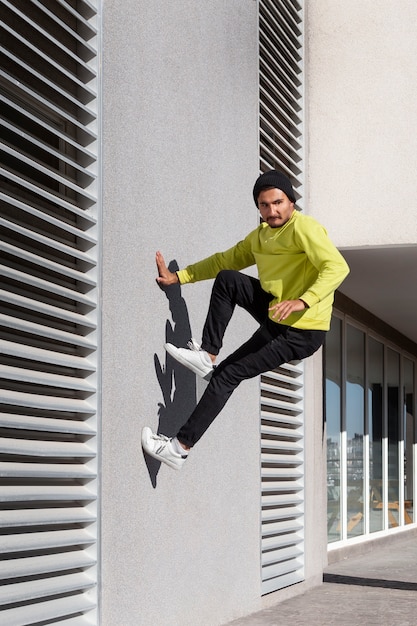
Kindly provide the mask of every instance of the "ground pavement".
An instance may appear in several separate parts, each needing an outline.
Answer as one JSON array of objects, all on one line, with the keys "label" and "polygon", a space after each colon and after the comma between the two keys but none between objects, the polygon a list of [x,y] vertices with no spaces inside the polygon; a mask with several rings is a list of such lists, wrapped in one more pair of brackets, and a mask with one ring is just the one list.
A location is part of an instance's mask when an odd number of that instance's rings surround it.
[{"label": "ground pavement", "polygon": [[255,614],[230,622],[230,626],[417,626],[417,533],[411,532],[395,538],[392,542],[381,545],[376,544],[367,553],[337,562],[327,567],[324,574],[324,583],[298,596]]}]

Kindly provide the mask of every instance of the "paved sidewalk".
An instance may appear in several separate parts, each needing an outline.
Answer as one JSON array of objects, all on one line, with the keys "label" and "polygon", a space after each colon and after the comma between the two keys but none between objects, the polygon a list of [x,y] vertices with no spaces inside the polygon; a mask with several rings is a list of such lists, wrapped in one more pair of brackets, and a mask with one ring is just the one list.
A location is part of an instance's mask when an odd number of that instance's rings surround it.
[{"label": "paved sidewalk", "polygon": [[301,595],[247,617],[233,621],[229,626],[393,626],[417,626],[417,534],[413,532],[407,536],[397,537],[391,543],[373,547],[370,551],[363,555],[349,558],[329,566],[324,572],[324,584],[314,588]]}]

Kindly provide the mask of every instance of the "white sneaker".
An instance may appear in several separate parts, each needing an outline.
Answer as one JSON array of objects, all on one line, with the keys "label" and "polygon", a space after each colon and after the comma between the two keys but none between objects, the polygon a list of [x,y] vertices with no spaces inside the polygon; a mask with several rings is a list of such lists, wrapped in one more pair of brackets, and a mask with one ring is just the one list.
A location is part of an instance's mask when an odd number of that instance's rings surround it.
[{"label": "white sneaker", "polygon": [[172,468],[177,470],[181,469],[187,458],[187,454],[182,455],[177,453],[173,448],[171,439],[163,435],[153,433],[150,427],[144,427],[142,430],[142,435],[141,439],[143,448],[148,455],[168,465]]},{"label": "white sneaker", "polygon": [[165,346],[166,351],[176,360],[199,376],[208,380],[211,376],[214,370],[214,366],[207,352],[201,349],[199,345],[192,338],[187,344],[188,348],[179,348],[170,343],[166,343]]}]

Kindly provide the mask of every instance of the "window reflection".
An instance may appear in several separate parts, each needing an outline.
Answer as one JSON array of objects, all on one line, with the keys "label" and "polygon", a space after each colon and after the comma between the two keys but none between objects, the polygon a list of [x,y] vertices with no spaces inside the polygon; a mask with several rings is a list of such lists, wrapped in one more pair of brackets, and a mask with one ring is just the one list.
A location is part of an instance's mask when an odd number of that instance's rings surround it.
[{"label": "window reflection", "polygon": [[416,462],[413,458],[417,436],[416,415],[416,360],[377,340],[343,319],[334,318],[326,339],[325,362],[327,451],[328,541],[333,542],[416,522],[413,498]]},{"label": "window reflection", "polygon": [[349,325],[347,325],[347,349],[346,406],[347,459],[347,537],[363,534],[364,530],[364,425],[365,412],[364,410],[365,390],[364,386],[365,382],[364,368],[365,362],[365,336],[363,332]]},{"label": "window reflection", "polygon": [[388,401],[388,517],[389,527],[398,526],[399,522],[399,417],[399,365],[400,361],[398,353],[388,348],[387,375]]},{"label": "window reflection", "polygon": [[369,337],[368,350],[369,359],[368,372],[368,403],[369,437],[369,460],[370,494],[369,528],[370,532],[378,531],[383,529],[383,471],[382,448],[383,426],[383,344]]},{"label": "window reflection", "polygon": [[341,479],[340,473],[341,469],[340,444],[341,428],[341,383],[342,379],[341,364],[341,321],[335,317],[332,321],[331,330],[327,333],[326,342],[326,371],[325,375],[326,383],[326,420],[327,442],[327,494],[328,502],[327,517],[328,539],[329,543],[341,539],[340,508],[341,503],[340,499],[341,493],[340,489]]},{"label": "window reflection", "polygon": [[404,443],[404,520],[405,524],[412,523],[414,518],[413,501],[413,490],[414,486],[413,475],[413,454],[414,432],[414,408],[415,404],[414,397],[414,363],[408,359],[404,359],[403,404],[403,421]]}]

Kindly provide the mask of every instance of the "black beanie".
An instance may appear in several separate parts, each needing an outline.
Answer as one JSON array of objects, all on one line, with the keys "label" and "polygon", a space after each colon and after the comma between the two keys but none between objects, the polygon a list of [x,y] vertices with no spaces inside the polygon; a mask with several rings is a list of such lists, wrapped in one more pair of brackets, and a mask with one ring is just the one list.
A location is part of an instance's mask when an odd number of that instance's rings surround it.
[{"label": "black beanie", "polygon": [[253,190],[253,196],[256,206],[258,206],[257,200],[260,193],[263,189],[273,187],[282,190],[292,202],[295,202],[295,195],[290,181],[286,175],[275,170],[271,170],[262,174],[256,181]]}]

